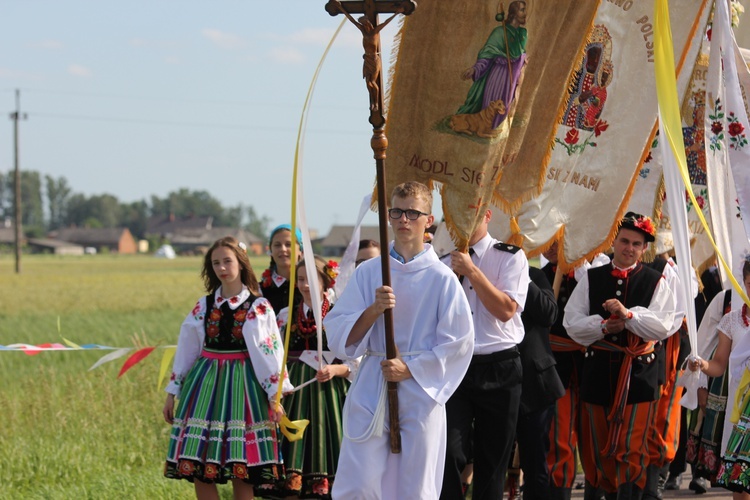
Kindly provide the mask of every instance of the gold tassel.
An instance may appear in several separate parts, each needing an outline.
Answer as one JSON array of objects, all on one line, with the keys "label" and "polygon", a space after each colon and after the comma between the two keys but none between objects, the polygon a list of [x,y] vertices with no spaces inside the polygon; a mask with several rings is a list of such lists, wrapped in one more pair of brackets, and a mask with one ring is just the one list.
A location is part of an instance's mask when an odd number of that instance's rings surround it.
[{"label": "gold tassel", "polygon": [[511,235],[506,243],[516,246],[521,247],[523,246],[524,237],[521,233],[520,227],[515,216],[510,216],[510,223]]}]

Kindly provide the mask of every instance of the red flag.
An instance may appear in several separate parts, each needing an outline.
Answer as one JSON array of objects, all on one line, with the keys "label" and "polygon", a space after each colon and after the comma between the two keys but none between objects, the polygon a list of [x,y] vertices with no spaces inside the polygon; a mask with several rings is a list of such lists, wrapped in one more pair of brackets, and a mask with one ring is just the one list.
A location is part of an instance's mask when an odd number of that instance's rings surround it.
[{"label": "red flag", "polygon": [[147,347],[137,351],[126,360],[121,369],[118,375],[118,378],[128,371],[128,370],[148,356],[156,347]]}]

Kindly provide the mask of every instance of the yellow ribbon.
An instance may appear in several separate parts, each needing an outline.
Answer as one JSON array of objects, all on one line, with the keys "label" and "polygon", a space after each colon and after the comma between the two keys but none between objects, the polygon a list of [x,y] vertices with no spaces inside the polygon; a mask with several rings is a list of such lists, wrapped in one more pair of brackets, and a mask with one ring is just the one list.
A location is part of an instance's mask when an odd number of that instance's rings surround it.
[{"label": "yellow ribbon", "polygon": [[309,423],[309,420],[305,419],[290,421],[286,415],[283,415],[279,425],[280,429],[282,433],[288,441],[293,442],[301,439],[305,429]]},{"label": "yellow ribbon", "polygon": [[[318,64],[307,93],[300,122],[295,150],[291,201],[291,259],[293,263],[297,262],[296,220],[297,210],[297,176],[302,139],[313,91],[324,62],[335,40],[347,19],[343,19],[328,44]],[[309,424],[309,420],[290,421],[287,417],[283,416],[279,425],[282,433],[289,441],[295,441],[301,439],[305,428]],[[280,406],[284,380],[286,375],[286,367],[291,325],[291,320],[286,324],[284,347],[284,357],[276,397],[276,405]],[[296,284],[296,266],[292,265],[290,270],[289,287],[290,291],[288,306],[291,319],[291,311],[293,310],[294,288]]]},{"label": "yellow ribbon", "polygon": [[171,360],[174,356],[176,351],[176,347],[166,347],[161,362],[159,376],[157,386],[157,391],[162,385],[163,379],[164,379],[169,368]]},{"label": "yellow ribbon", "polygon": [[738,423],[741,414],[748,402],[748,398],[750,397],[750,369],[745,368],[734,397],[734,407],[730,419],[732,423]]},{"label": "yellow ribbon", "polygon": [[[658,105],[661,111],[662,123],[668,143],[676,159],[680,174],[693,206],[699,206],[693,192],[686,161],[680,110],[675,73],[674,53],[669,16],[668,0],[657,0],[654,7],[654,24],[655,74]],[[709,229],[708,225],[701,210],[696,210],[698,217],[721,263],[735,290],[747,305],[750,306],[750,300],[743,289],[736,280],[731,269],[720,252]]]}]

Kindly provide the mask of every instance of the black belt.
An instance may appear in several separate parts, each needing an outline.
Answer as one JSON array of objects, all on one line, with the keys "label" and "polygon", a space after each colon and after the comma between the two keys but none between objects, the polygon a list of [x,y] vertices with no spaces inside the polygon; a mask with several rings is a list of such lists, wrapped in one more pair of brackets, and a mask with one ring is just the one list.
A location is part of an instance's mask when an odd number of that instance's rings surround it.
[{"label": "black belt", "polygon": [[482,364],[507,360],[519,357],[520,353],[517,346],[513,346],[513,347],[503,350],[487,354],[477,354],[472,356],[471,364]]}]

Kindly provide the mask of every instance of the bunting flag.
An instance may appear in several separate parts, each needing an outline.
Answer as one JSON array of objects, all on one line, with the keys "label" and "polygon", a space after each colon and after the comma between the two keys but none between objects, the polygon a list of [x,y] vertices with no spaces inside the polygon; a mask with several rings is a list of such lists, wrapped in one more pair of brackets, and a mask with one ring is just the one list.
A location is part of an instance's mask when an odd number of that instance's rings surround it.
[{"label": "bunting flag", "polygon": [[405,19],[397,39],[396,57],[390,77],[387,129],[389,145],[386,167],[389,187],[410,180],[441,186],[443,209],[448,228],[459,248],[465,246],[482,210],[492,199],[510,209],[539,193],[543,183],[554,135],[561,115],[572,69],[579,59],[585,39],[581,34],[589,32],[599,1],[563,2],[549,0],[497,2],[452,2],[440,0],[420,0],[418,11]]},{"label": "bunting flag", "polygon": [[[743,287],[733,277],[741,277],[741,259],[750,249],[747,236],[750,232],[750,219],[747,215],[750,207],[750,155],[748,114],[742,91],[750,91],[750,75],[732,33],[729,6],[724,2],[717,2],[712,25],[708,73],[707,78],[705,127],[707,168],[709,172],[709,188],[713,194],[711,216],[717,231],[717,245],[726,262],[720,269],[725,286],[732,284],[738,293],[732,295],[740,297],[747,303]],[[737,306],[739,302],[734,300],[732,305]]]},{"label": "bunting flag", "polygon": [[17,343],[6,345],[0,345],[0,351],[19,351],[31,356],[46,352],[58,352],[107,351],[111,351],[99,359],[87,371],[91,371],[104,364],[128,355],[135,350],[136,352],[129,356],[119,371],[118,378],[138,364],[156,349],[164,349],[164,354],[161,363],[157,389],[161,386],[176,350],[175,345],[138,347],[115,347],[96,344],[77,344],[63,337],[64,344],[58,343],[27,344]]},{"label": "bunting flag", "polygon": [[[656,136],[656,115],[657,103],[654,78],[654,0],[633,3],[601,2],[584,52],[573,73],[565,111],[553,142],[554,148],[543,191],[540,196],[524,204],[517,213],[510,213],[517,219],[525,250],[532,255],[539,253],[558,240],[562,240],[559,266],[565,271],[608,249],[617,230],[617,223],[626,212],[631,194]],[[669,14],[673,22],[678,95],[685,95],[706,23],[709,0],[684,0],[671,6]],[[506,240],[511,234],[508,217],[496,217],[491,232]]]}]

